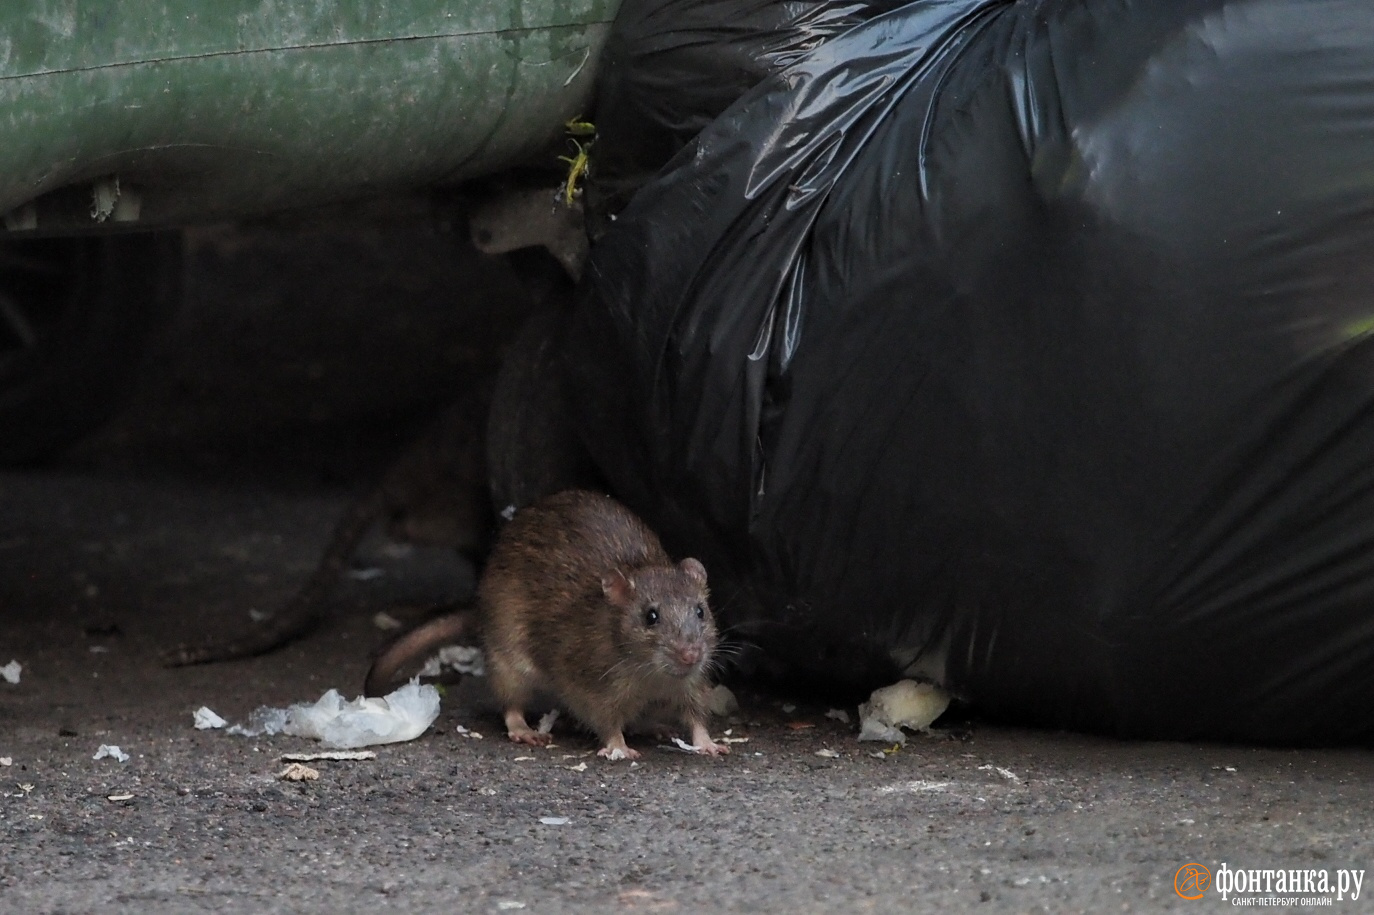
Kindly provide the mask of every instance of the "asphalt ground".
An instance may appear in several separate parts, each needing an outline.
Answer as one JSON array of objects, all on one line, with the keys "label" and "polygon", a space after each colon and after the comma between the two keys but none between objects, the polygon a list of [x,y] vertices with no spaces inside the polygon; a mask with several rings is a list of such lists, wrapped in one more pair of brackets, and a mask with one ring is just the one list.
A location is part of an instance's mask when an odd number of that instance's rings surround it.
[{"label": "asphalt ground", "polygon": [[[592,738],[565,728],[551,749],[509,745],[479,679],[448,687],[435,726],[413,742],[376,748],[375,760],[313,763],[318,780],[285,782],[281,754],[318,748],[297,737],[244,738],[191,726],[201,705],[240,722],[256,707],[315,700],[329,687],[356,696],[372,650],[388,636],[372,622],[378,610],[413,620],[417,607],[470,594],[473,569],[446,551],[399,546],[374,533],[352,562],[364,575],[344,577],[331,596],[332,623],[307,639],[265,657],[213,666],[166,670],[157,656],[168,645],[236,631],[285,602],[313,568],[336,520],[430,416],[469,385],[524,308],[518,276],[469,250],[461,236],[399,222],[199,233],[193,245],[186,307],[155,343],[127,410],[66,457],[46,468],[0,474],[0,663],[21,662],[20,683],[0,682],[0,912],[148,912],[1209,912],[1263,903],[1293,910],[1373,911],[1370,887],[1337,889],[1374,865],[1374,756],[1365,751],[1128,742],[962,721],[896,749],[856,741],[855,709],[837,697],[776,695],[735,683],[742,710],[712,728],[739,741],[722,760],[686,755],[649,736],[630,739],[645,755],[636,765],[598,760]],[[1302,881],[1298,892],[1219,892],[1234,872],[1283,870]],[[1194,863],[1212,877],[1197,901],[1179,871]],[[100,745],[119,745],[129,760],[92,759]]]}]

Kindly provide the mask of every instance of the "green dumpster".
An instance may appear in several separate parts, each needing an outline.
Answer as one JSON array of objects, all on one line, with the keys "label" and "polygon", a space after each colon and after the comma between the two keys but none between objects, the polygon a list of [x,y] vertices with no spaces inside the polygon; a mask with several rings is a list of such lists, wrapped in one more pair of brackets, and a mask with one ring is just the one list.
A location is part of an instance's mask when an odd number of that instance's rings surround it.
[{"label": "green dumpster", "polygon": [[92,229],[165,226],[244,215],[457,181],[517,164],[556,141],[565,120],[582,112],[617,0],[335,0],[329,3],[276,0],[8,0],[0,6],[0,212],[10,233],[66,234]]}]

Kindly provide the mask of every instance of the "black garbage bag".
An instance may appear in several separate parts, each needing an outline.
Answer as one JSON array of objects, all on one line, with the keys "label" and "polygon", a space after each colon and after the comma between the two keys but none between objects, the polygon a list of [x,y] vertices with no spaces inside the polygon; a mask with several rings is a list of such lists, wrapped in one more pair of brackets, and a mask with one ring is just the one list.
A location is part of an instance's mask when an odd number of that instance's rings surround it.
[{"label": "black garbage bag", "polygon": [[596,101],[597,141],[594,166],[585,185],[590,228],[595,236],[643,185],[705,126],[765,77],[795,62],[829,38],[883,11],[900,5],[900,0],[627,0],[620,6],[598,65]]},{"label": "black garbage bag", "polygon": [[1148,737],[1299,743],[1368,742],[1374,732],[1374,22],[1366,0],[919,0],[849,30],[763,82],[715,120],[632,202],[593,251],[565,353],[584,438],[610,483],[678,549],[707,562],[721,613],[793,670],[861,684],[921,675],[1004,720]]}]

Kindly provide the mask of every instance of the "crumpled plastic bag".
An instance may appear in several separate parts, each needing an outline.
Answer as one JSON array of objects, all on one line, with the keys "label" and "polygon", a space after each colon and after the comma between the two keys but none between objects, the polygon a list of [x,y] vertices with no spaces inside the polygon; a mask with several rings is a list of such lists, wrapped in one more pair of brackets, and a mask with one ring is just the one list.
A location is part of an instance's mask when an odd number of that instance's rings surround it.
[{"label": "crumpled plastic bag", "polygon": [[439,710],[439,695],[436,687],[413,680],[382,698],[358,698],[346,702],[337,689],[329,689],[316,703],[298,703],[286,709],[260,707],[251,714],[247,726],[235,725],[227,733],[246,736],[273,735],[279,733],[319,740],[325,746],[345,749],[412,740],[421,735],[437,718]]},{"label": "crumpled plastic bag", "polygon": [[915,731],[928,731],[930,726],[947,709],[951,697],[939,687],[910,680],[903,680],[889,686],[873,691],[868,702],[859,705],[859,713],[861,724],[860,741],[876,741],[905,745],[907,738],[903,728]]}]

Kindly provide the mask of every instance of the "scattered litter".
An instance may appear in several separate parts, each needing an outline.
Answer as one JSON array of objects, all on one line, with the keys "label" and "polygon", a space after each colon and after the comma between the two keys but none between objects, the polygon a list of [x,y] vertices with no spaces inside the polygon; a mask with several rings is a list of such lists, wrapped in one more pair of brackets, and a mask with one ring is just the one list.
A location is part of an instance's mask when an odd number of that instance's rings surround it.
[{"label": "scattered litter", "polygon": [[860,741],[878,741],[905,745],[907,737],[902,728],[916,731],[927,731],[929,727],[948,707],[950,699],[947,693],[935,686],[910,680],[905,680],[874,691],[867,702],[858,707],[861,724]]},{"label": "scattered litter", "polygon": [[456,725],[456,732],[461,736],[471,739],[475,739],[479,740],[484,739],[482,734],[471,730],[461,725]]},{"label": "scattered litter", "polygon": [[236,724],[231,726],[226,730],[227,734],[239,736],[255,737],[264,735],[271,736],[283,732],[288,718],[288,710],[261,706],[250,713],[247,725]]},{"label": "scattered litter", "polygon": [[330,689],[314,704],[300,703],[284,709],[261,707],[250,714],[249,727],[234,725],[226,733],[253,737],[281,733],[319,740],[326,746],[346,749],[379,744],[407,741],[420,736],[437,718],[439,710],[439,693],[432,685],[422,685],[414,679],[383,698],[359,698],[347,703],[336,689]]},{"label": "scattered litter", "polygon": [[1228,766],[1224,768],[1226,772],[1233,773],[1237,771],[1236,767]]},{"label": "scattered litter", "polygon": [[824,748],[816,751],[814,755],[820,757],[834,759],[840,758],[842,754],[834,749]]},{"label": "scattered litter", "polygon": [[749,742],[750,738],[746,737],[731,737],[727,736],[719,739],[718,742],[728,744],[741,744]]},{"label": "scattered litter", "polygon": [[0,668],[0,676],[10,684],[19,684],[22,666],[17,660],[10,660],[12,661]]},{"label": "scattered litter", "polygon": [[884,751],[873,751],[868,754],[869,757],[877,759],[883,760],[888,758],[888,754]]},{"label": "scattered litter", "polygon": [[131,800],[136,796],[130,793],[124,794],[113,794],[107,796],[107,800],[111,802],[122,802]]},{"label": "scattered litter", "polygon": [[24,783],[17,786],[24,795],[27,795],[33,791],[35,786],[30,783]]},{"label": "scattered litter", "polygon": [[521,910],[526,908],[526,903],[519,901],[509,900],[497,901],[497,908],[502,911],[511,910]]},{"label": "scattered litter", "polygon": [[281,754],[280,759],[285,762],[343,761],[355,761],[377,759],[376,751],[366,750],[336,750],[310,753],[291,753]]},{"label": "scattered litter", "polygon": [[347,571],[347,577],[353,580],[360,581],[368,581],[377,579],[382,577],[386,574],[383,569],[376,567],[369,567],[358,569],[351,569]]},{"label": "scattered litter", "polygon": [[500,514],[504,520],[509,521],[513,518],[517,510],[516,506],[513,503],[503,508]]},{"label": "scattered litter", "polygon": [[814,723],[802,721],[797,721],[793,722],[788,722],[786,725],[789,729],[797,731],[801,730],[810,729],[815,727]]},{"label": "scattered litter", "polygon": [[385,631],[400,629],[403,624],[398,620],[385,611],[380,611],[373,616],[372,621],[375,628]]},{"label": "scattered litter", "polygon": [[627,752],[620,748],[615,748],[605,757],[610,761],[614,762],[624,760],[628,758]]},{"label": "scattered litter", "polygon": [[553,709],[541,717],[536,729],[538,733],[549,734],[552,730],[554,724],[557,720],[560,714],[559,709]]},{"label": "scattered litter", "polygon": [[13,759],[10,757],[0,757],[0,767],[10,767],[13,763]]},{"label": "scattered litter", "polygon": [[112,758],[122,763],[126,761],[130,758],[128,754],[122,751],[120,747],[116,745],[107,745],[101,744],[92,759],[99,760],[103,758]]},{"label": "scattered litter", "polygon": [[207,707],[203,706],[193,713],[193,721],[195,729],[216,729],[226,727],[227,721]]},{"label": "scattered litter", "polygon": [[436,655],[428,659],[419,675],[425,677],[437,677],[447,669],[462,675],[485,676],[484,656],[482,650],[475,646],[446,646],[438,651]]},{"label": "scattered litter", "polygon": [[559,826],[566,825],[570,822],[570,818],[566,817],[542,817],[540,821],[542,825]]},{"label": "scattered litter", "polygon": [[797,706],[794,704],[786,703],[781,706],[782,712],[786,714],[791,714],[796,711]]},{"label": "scattered litter", "polygon": [[730,689],[723,685],[717,685],[708,693],[706,702],[708,713],[720,717],[725,717],[737,713],[740,708],[738,700]]},{"label": "scattered litter", "polygon": [[586,762],[582,762],[577,765],[564,767],[571,771],[578,772],[584,772],[587,770],[588,766]]},{"label": "scattered litter", "polygon": [[845,709],[829,709],[825,714],[825,718],[833,719],[848,724],[850,720],[849,714]]},{"label": "scattered litter", "polygon": [[999,766],[989,765],[983,765],[978,767],[980,771],[993,771],[1004,778],[1013,782],[1020,783],[1021,779],[1008,769]]},{"label": "scattered litter", "polygon": [[512,759],[517,762],[523,761],[532,761],[536,759],[536,757],[530,756],[519,756]]},{"label": "scattered litter", "polygon": [[688,743],[680,738],[676,737],[672,737],[673,744],[685,752],[694,753],[700,753],[700,747]]},{"label": "scattered litter", "polygon": [[99,645],[89,646],[88,651],[94,654],[107,653],[111,650],[106,646]]},{"label": "scattered litter", "polygon": [[900,793],[919,793],[941,791],[947,788],[950,783],[925,780],[915,780],[898,784],[881,786],[877,789],[878,793],[884,795]]},{"label": "scattered litter", "polygon": [[1177,820],[1175,825],[1183,825],[1190,826],[1195,824],[1195,820],[1191,818],[1184,818]]},{"label": "scattered litter", "polygon": [[278,775],[278,779],[297,782],[309,780],[318,780],[320,776],[319,771],[299,762],[290,762]]},{"label": "scattered litter", "polygon": [[498,793],[496,789],[488,787],[485,787],[478,789],[477,793],[483,796],[491,797],[494,796]]}]

